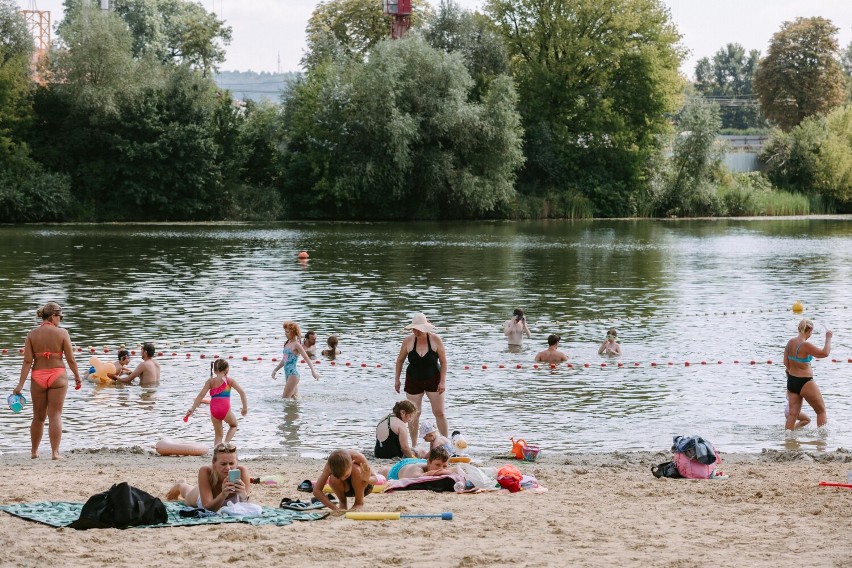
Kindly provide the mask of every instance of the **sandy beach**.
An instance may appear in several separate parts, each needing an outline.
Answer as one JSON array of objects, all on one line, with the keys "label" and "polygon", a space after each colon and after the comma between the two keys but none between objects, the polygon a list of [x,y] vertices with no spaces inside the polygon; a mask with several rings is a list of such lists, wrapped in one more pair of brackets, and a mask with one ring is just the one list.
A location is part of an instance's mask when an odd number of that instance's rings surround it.
[{"label": "sandy beach", "polygon": [[[760,454],[722,454],[728,480],[696,481],[653,478],[648,468],[671,457],[664,453],[543,455],[537,463],[521,463],[495,456],[479,462],[494,467],[514,462],[550,490],[544,494],[498,492],[479,494],[412,492],[372,495],[366,499],[367,510],[425,513],[453,511],[454,521],[424,520],[361,522],[332,518],[280,527],[254,527],[244,524],[152,529],[74,531],[49,527],[0,512],[0,542],[3,566],[71,565],[76,566],[158,566],[226,564],[236,566],[347,566],[615,566],[650,565],[693,566],[707,563],[720,566],[823,566],[852,567],[852,542],[849,538],[852,507],[852,489],[818,487],[819,480],[845,482],[847,471],[852,470],[852,453],[840,449],[836,452],[766,451]],[[63,461],[32,460],[25,454],[0,455],[2,504],[50,500],[85,501],[90,495],[108,489],[112,483],[124,481],[162,497],[177,477],[193,478],[206,457],[165,458],[141,448],[122,450],[68,451]],[[311,459],[259,458],[243,461],[253,475],[282,473],[289,482],[285,487],[253,486],[252,502],[276,507],[282,497],[303,498],[294,488],[302,479],[315,478],[322,462]]]}]

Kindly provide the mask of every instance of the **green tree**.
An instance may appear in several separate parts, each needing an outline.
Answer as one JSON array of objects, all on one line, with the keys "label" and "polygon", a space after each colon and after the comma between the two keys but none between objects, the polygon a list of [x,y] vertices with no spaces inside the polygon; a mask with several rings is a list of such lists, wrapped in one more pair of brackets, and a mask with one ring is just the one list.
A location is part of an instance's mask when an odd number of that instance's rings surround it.
[{"label": "green tree", "polygon": [[201,74],[184,66],[170,68],[161,79],[141,88],[135,96],[118,98],[114,113],[102,116],[95,122],[79,111],[78,101],[69,89],[48,89],[40,92],[35,101],[40,123],[32,142],[40,157],[49,167],[69,174],[78,209],[77,217],[98,220],[142,219],[147,220],[192,220],[222,218],[225,200],[223,169],[226,165],[221,149],[221,139],[226,138],[217,122],[217,108],[224,103],[216,96],[215,85]]},{"label": "green tree", "polygon": [[720,112],[723,128],[747,129],[764,127],[766,124],[760,113],[757,100],[753,96],[753,77],[756,71],[760,55],[759,50],[751,50],[746,57],[745,49],[739,44],[733,43],[722,48],[710,59],[705,57],[698,61],[695,70],[696,81],[695,86],[697,91],[705,97],[730,99],[720,106]]},{"label": "green tree", "polygon": [[435,14],[429,17],[422,36],[432,47],[451,53],[460,53],[469,72],[476,82],[474,93],[475,98],[485,90],[492,79],[496,76],[509,73],[508,56],[503,40],[488,18],[481,14],[463,10],[454,0],[442,0]]},{"label": "green tree", "polygon": [[852,42],[850,42],[843,51],[841,55],[841,64],[847,76],[852,76]]},{"label": "green tree", "polygon": [[52,70],[56,79],[51,88],[64,93],[73,99],[72,108],[93,123],[108,117],[115,117],[123,101],[129,100],[136,96],[144,86],[157,80],[159,73],[155,66],[135,60],[132,53],[132,36],[126,25],[117,15],[87,4],[77,8],[74,19],[61,25],[61,47],[55,56]]},{"label": "green tree", "polygon": [[525,191],[546,191],[550,188],[583,194],[593,201],[598,216],[623,216],[635,213],[639,194],[647,189],[649,169],[653,157],[660,151],[660,135],[669,129],[666,115],[676,110],[683,85],[678,69],[683,54],[677,44],[680,38],[660,0],[487,0],[486,9],[500,29],[509,52],[514,77],[517,82],[524,127],[526,166],[520,177]]},{"label": "green tree", "polygon": [[31,119],[31,104],[29,94],[30,83],[29,72],[30,57],[33,51],[33,42],[15,0],[0,0],[0,165],[18,159],[25,158],[28,153],[26,146],[22,144],[22,135],[28,126]]},{"label": "green tree", "polygon": [[[356,57],[363,59],[380,41],[390,36],[391,19],[382,13],[382,3],[377,0],[326,0],[319,3],[311,15],[306,29],[307,50],[301,64],[307,69],[312,69],[329,58]],[[412,5],[412,28],[418,28],[431,12],[430,6],[422,0],[413,0]]]},{"label": "green tree", "polygon": [[828,20],[820,17],[800,18],[792,22],[784,22],[780,30],[773,35],[766,57],[761,60],[755,79],[754,87],[760,100],[762,113],[785,130],[790,130],[808,116],[826,113],[843,102],[846,96],[843,71],[838,59],[837,27]]},{"label": "green tree", "polygon": [[473,82],[458,54],[448,54],[430,47],[421,40],[412,38],[378,43],[366,62],[351,60],[327,61],[310,72],[305,80],[291,89],[286,97],[284,123],[287,170],[286,196],[299,200],[303,191],[312,190],[313,201],[299,210],[301,215],[379,218],[461,218],[485,215],[512,198],[515,172],[522,162],[519,116],[515,110],[516,96],[509,77],[496,77],[479,103],[469,100]]},{"label": "green tree", "polygon": [[[186,64],[207,74],[216,69],[225,59],[224,46],[228,46],[232,38],[232,29],[212,13],[206,11],[200,3],[187,0],[113,0],[111,3],[115,14],[119,16],[131,32],[133,58],[150,57],[162,63]],[[91,13],[99,9],[88,0],[64,0],[65,17],[58,27],[58,33],[64,37],[66,27],[76,25],[81,17],[91,18]]]},{"label": "green tree", "polygon": [[721,124],[719,113],[719,106],[697,98],[688,102],[678,120],[677,132],[672,145],[672,156],[666,167],[659,172],[660,181],[655,200],[655,213],[662,216],[679,215],[712,215],[718,213],[713,182],[717,177],[722,157],[722,151],[715,143]]},{"label": "green tree", "polygon": [[33,160],[26,139],[33,122],[30,73],[30,63],[34,44],[15,0],[0,0],[0,222],[29,222],[61,220],[67,216],[71,198],[68,179],[62,175],[52,174]]},{"label": "green tree", "polygon": [[817,195],[847,211],[852,210],[852,104],[836,108],[825,116],[815,115],[808,117],[788,132],[776,130],[761,155],[761,159],[766,165],[768,177],[776,186],[811,195]]}]

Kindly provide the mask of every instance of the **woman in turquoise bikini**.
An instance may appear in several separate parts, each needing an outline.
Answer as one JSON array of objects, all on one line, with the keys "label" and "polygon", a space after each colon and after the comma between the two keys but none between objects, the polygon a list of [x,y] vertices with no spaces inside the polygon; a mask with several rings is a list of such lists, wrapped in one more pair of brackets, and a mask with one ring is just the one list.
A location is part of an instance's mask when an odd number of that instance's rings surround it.
[{"label": "woman in turquoise bikini", "polygon": [[304,349],[300,341],[301,335],[301,331],[299,325],[295,322],[289,321],[285,321],[283,325],[287,339],[286,343],[284,344],[282,361],[278,364],[272,372],[272,378],[276,379],[276,374],[283,366],[285,370],[286,381],[282,396],[284,398],[297,398],[298,392],[298,385],[300,378],[300,374],[297,366],[300,356],[306,361],[315,380],[319,380],[319,375],[315,369],[310,357]]},{"label": "woman in turquoise bikini", "polygon": [[798,326],[798,335],[787,342],[784,354],[784,362],[786,370],[789,405],[789,413],[786,420],[785,429],[785,435],[790,438],[805,399],[816,413],[817,427],[822,428],[828,422],[824,402],[819,388],[813,379],[813,370],[810,363],[813,358],[823,358],[829,355],[830,351],[832,334],[831,330],[826,330],[824,347],[820,349],[808,341],[813,332],[814,324],[811,320],[803,319]]}]

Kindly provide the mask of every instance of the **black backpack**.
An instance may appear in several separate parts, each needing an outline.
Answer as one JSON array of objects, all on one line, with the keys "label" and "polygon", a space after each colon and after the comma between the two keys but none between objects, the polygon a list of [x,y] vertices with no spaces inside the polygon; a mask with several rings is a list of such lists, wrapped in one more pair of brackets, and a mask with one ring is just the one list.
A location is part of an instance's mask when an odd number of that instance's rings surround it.
[{"label": "black backpack", "polygon": [[674,461],[669,461],[651,467],[652,474],[657,478],[665,477],[670,478],[684,478],[679,472]]},{"label": "black backpack", "polygon": [[130,486],[127,482],[122,482],[111,487],[108,491],[91,496],[84,505],[78,519],[70,524],[70,528],[81,530],[93,528],[118,528],[123,529],[131,526],[163,524],[167,522],[168,518],[165,506],[161,500],[140,489]]}]

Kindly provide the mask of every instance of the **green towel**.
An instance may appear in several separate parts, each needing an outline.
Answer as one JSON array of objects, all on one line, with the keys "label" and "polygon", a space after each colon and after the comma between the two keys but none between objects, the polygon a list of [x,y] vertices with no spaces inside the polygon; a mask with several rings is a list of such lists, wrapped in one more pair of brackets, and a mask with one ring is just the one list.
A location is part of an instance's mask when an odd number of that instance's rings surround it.
[{"label": "green towel", "polygon": [[[178,515],[181,510],[187,508],[184,504],[175,502],[165,502],[169,521],[165,524],[151,525],[145,525],[131,528],[186,526],[242,522],[254,525],[269,525],[282,526],[290,524],[294,521],[311,521],[325,518],[330,512],[306,512],[267,507],[263,507],[262,516],[240,518],[224,516],[216,516],[204,518],[185,518]],[[13,505],[6,505],[0,506],[0,510],[22,518],[56,527],[65,527],[79,518],[84,503],[66,502],[39,502]]]}]

